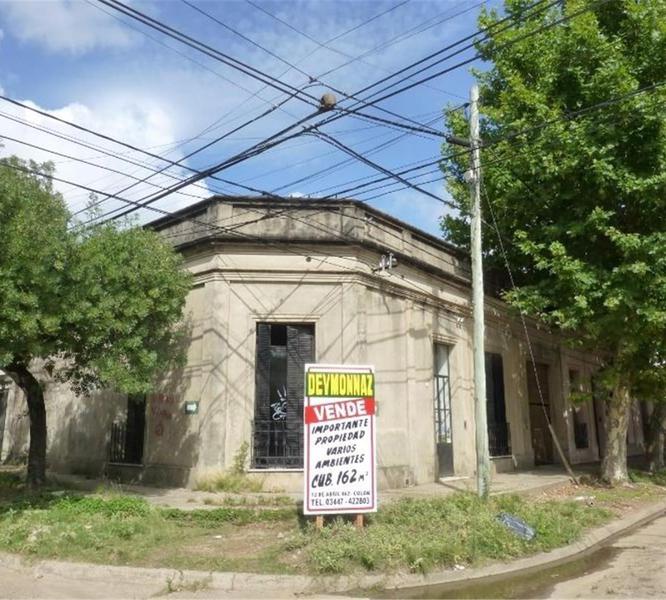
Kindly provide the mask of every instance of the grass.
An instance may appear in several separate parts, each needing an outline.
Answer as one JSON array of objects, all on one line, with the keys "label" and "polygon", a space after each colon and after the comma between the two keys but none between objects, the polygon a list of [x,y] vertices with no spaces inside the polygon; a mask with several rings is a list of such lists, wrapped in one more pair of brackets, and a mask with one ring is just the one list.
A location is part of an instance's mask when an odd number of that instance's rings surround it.
[{"label": "grass", "polygon": [[[223,507],[214,509],[186,511],[155,507],[139,497],[109,493],[88,496],[69,491],[54,492],[48,488],[35,494],[29,492],[17,476],[0,472],[0,549],[35,558],[52,558],[110,564],[188,568],[211,570],[263,570],[269,572],[284,571],[284,566],[275,564],[282,543],[272,530],[298,528],[298,515],[295,507],[281,507],[264,510],[247,507]],[[262,535],[255,547],[251,547],[240,557],[233,554],[229,545],[240,547],[247,530],[261,529]],[[256,563],[264,556],[277,557],[263,566]]]},{"label": "grass", "polygon": [[195,485],[195,490],[211,492],[223,492],[238,493],[245,492],[255,493],[263,491],[263,480],[254,478],[249,476],[244,473],[228,472],[220,472],[199,478]]},{"label": "grass", "polygon": [[[632,505],[664,494],[665,473],[651,476],[632,471],[632,487],[614,489],[591,486],[577,487],[574,495],[594,496],[594,503],[539,497],[497,496],[484,503],[473,494],[459,493],[444,497],[401,500],[382,506],[377,514],[367,516],[367,526],[359,531],[345,518],[332,519],[321,532],[300,517],[291,499],[278,500],[271,506],[231,503],[214,508],[187,511],[157,507],[138,497],[107,490],[93,495],[50,489],[32,495],[16,474],[0,472],[0,549],[31,557],[189,569],[267,572],[272,573],[308,572],[319,574],[408,571],[421,572],[458,565],[475,565],[494,560],[507,560],[568,544],[578,539],[585,530],[611,520],[616,506]],[[500,511],[518,516],[537,531],[532,542],[517,538],[496,519]]]},{"label": "grass", "polygon": [[[289,496],[281,495],[267,495],[263,496],[257,495],[254,496],[243,495],[239,496],[207,497],[203,499],[203,504],[210,506],[260,506],[264,507],[273,506],[296,506],[298,502]],[[190,501],[194,502],[197,501],[193,499]]]},{"label": "grass", "polygon": [[646,483],[661,486],[666,486],[666,469],[651,473],[645,471],[633,470],[633,469],[629,471],[630,480],[635,483]]},{"label": "grass", "polygon": [[[504,560],[568,544],[579,538],[584,529],[598,525],[608,520],[612,514],[602,508],[586,506],[580,503],[555,501],[536,503],[517,496],[500,496],[484,502],[471,494],[459,493],[450,496],[424,500],[405,499],[389,505],[370,518],[369,526],[359,533],[350,522],[338,519],[320,532],[310,528],[291,544],[305,549],[311,570],[320,573],[342,573],[363,570],[390,571],[400,569],[425,572],[436,567],[451,567],[455,565],[472,565],[492,559]],[[524,541],[507,530],[497,519],[498,512],[506,512],[520,517],[537,531],[533,541]]]}]

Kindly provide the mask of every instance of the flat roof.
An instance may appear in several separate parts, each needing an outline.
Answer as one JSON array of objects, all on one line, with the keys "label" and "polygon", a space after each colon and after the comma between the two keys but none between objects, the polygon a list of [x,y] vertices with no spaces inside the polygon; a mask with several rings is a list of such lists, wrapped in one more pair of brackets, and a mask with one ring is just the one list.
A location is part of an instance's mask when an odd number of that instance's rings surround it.
[{"label": "flat roof", "polygon": [[447,253],[455,255],[460,258],[469,258],[468,252],[442,239],[405,222],[360,200],[349,198],[312,198],[264,196],[234,196],[214,195],[209,198],[192,204],[171,214],[157,219],[146,224],[147,227],[157,230],[161,230],[175,223],[186,220],[193,215],[202,211],[214,204],[221,203],[233,205],[258,205],[268,208],[272,206],[287,208],[292,207],[296,210],[307,208],[352,206],[358,208],[411,233],[415,234],[432,245]]}]

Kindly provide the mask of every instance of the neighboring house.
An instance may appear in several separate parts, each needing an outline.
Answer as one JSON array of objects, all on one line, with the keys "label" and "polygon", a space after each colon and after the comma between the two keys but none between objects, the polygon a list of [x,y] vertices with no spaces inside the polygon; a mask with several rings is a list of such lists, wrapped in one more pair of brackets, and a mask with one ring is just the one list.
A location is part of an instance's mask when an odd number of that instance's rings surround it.
[{"label": "neighboring house", "polygon": [[[214,197],[150,224],[180,250],[195,280],[185,308],[190,332],[187,363],[181,372],[173,373],[153,395],[129,398],[106,392],[90,398],[77,398],[59,383],[46,385],[49,435],[49,465],[54,469],[97,475],[104,473],[157,484],[190,485],[208,472],[229,468],[243,442],[250,444],[250,470],[264,479],[266,488],[300,489],[302,485],[303,444],[302,433],[303,365],[309,362],[374,365],[376,370],[378,481],[382,488],[431,482],[441,477],[473,475],[475,464],[470,273],[467,256],[458,249],[358,201]],[[522,325],[497,298],[486,297],[486,374],[489,441],[494,470],[523,469],[558,462],[547,426],[550,420],[567,457],[574,463],[599,460],[603,406],[598,400],[574,408],[568,400],[570,390],[591,391],[597,358],[568,348],[561,337],[530,321],[529,339],[537,366],[533,369]],[[25,408],[20,394],[9,393],[2,458],[20,456],[26,442]],[[642,451],[640,412],[634,411],[630,433],[630,452]]]}]

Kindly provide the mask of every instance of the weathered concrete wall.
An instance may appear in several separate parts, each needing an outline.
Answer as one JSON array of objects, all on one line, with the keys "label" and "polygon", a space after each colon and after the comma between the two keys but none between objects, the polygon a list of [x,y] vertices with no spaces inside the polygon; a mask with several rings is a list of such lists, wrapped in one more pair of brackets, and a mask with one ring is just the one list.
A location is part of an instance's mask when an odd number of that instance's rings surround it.
[{"label": "weathered concrete wall", "polygon": [[[438,472],[435,437],[434,343],[443,343],[449,347],[454,473],[471,476],[475,470],[472,331],[468,266],[464,257],[444,244],[367,207],[344,201],[310,207],[290,201],[273,208],[261,202],[214,202],[190,210],[196,219],[231,227],[243,235],[216,233],[188,222],[186,215],[176,223],[161,222],[159,228],[179,243],[195,282],[186,304],[185,319],[189,331],[186,368],[168,375],[147,401],[143,465],[125,469],[134,480],[165,485],[194,485],[198,479],[230,467],[243,442],[251,443],[255,398],[256,323],[313,323],[315,330],[315,361],[328,363],[373,364],[376,369],[379,487],[394,487],[435,481]],[[593,405],[583,407],[589,428],[590,448],[575,449],[569,371],[577,370],[586,387],[596,366],[593,357],[565,349],[561,339],[529,321],[529,346],[521,323],[496,299],[486,298],[486,350],[502,355],[507,420],[510,428],[512,456],[495,461],[495,469],[528,468],[534,464],[527,387],[527,365],[531,358],[548,366],[548,387],[553,425],[564,450],[574,463],[598,459]],[[48,383],[46,392],[49,430],[49,464],[56,469],[101,475],[108,467],[110,425],[126,410],[126,397],[104,392],[89,398],[76,398],[66,387]],[[20,458],[27,447],[27,419],[21,397],[10,401],[1,459]],[[265,488],[299,490],[302,485],[302,470],[258,470],[251,475],[264,480]],[[376,271],[381,254],[395,252],[399,264],[388,271]],[[640,446],[640,423],[634,419],[630,436],[632,450]],[[185,402],[199,402],[197,414],[184,414]]]}]

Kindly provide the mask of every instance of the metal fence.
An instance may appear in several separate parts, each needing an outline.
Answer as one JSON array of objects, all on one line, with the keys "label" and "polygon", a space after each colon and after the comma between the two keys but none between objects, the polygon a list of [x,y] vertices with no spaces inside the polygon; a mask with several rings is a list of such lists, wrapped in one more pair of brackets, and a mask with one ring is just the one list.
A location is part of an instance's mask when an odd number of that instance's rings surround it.
[{"label": "metal fence", "polygon": [[126,434],[126,422],[114,422],[111,426],[109,454],[109,461],[113,463],[125,463]]},{"label": "metal fence", "polygon": [[142,432],[135,432],[128,428],[127,422],[123,421],[121,422],[115,422],[111,424],[109,451],[109,462],[123,464],[142,464],[143,446]]},{"label": "metal fence", "polygon": [[490,456],[507,456],[511,454],[511,449],[510,428],[508,423],[488,423],[488,429],[489,451]]},{"label": "metal fence", "polygon": [[253,420],[252,425],[252,464],[254,468],[303,468],[303,453],[302,442],[303,432],[299,423],[297,429],[287,429],[288,425],[286,420]]}]

